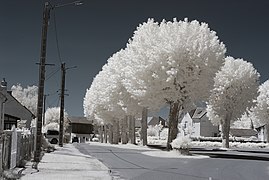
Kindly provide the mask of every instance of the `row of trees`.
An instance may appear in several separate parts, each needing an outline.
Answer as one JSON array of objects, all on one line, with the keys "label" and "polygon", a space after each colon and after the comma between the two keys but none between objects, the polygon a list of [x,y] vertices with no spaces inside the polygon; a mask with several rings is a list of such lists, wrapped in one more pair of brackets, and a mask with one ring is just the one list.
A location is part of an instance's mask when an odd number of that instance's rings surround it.
[{"label": "row of trees", "polygon": [[[165,105],[170,105],[169,122],[169,132],[167,145],[170,149],[170,144],[176,137],[178,133],[177,127],[179,112],[183,111],[187,111],[198,101],[206,101],[214,84],[214,76],[220,69],[224,62],[226,49],[224,44],[220,42],[214,31],[210,30],[207,24],[194,21],[189,22],[186,18],[183,22],[175,19],[171,22],[162,21],[161,23],[154,22],[153,18],[139,26],[125,48],[114,54],[107,62],[99,73],[94,79],[84,98],[84,112],[85,116],[91,119],[95,119],[103,123],[112,123],[116,121],[120,122],[125,121],[127,115],[138,116],[142,111],[142,134],[146,132],[144,125],[147,114],[147,109],[152,110],[158,110]],[[145,136],[142,135],[144,144]]]}]

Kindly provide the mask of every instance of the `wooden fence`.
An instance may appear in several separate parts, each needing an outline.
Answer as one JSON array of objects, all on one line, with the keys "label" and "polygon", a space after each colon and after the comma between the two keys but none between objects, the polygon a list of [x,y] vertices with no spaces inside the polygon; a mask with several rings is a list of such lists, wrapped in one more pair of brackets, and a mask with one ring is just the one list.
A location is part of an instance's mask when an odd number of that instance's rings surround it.
[{"label": "wooden fence", "polygon": [[34,136],[26,131],[17,130],[16,128],[11,129],[13,130],[4,131],[3,138],[2,136],[3,141],[2,148],[2,164],[3,170],[6,170],[11,169],[17,167],[23,167],[25,164],[25,162],[30,160],[32,156],[34,149]]}]

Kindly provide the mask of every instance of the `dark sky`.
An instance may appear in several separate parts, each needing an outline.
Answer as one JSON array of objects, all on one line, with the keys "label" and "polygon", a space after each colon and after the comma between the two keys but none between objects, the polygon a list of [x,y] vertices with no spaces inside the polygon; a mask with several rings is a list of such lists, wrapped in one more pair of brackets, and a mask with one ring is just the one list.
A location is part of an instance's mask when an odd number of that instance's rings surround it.
[{"label": "dark sky", "polygon": [[[83,115],[83,100],[86,90],[91,84],[93,78],[101,69],[111,55],[120,49],[125,47],[128,40],[132,35],[138,24],[148,20],[148,18],[154,18],[157,22],[163,19],[172,20],[175,16],[179,21],[187,17],[191,20],[196,20],[208,23],[210,28],[214,30],[227,47],[227,54],[237,58],[243,58],[248,61],[252,62],[261,75],[261,82],[268,79],[269,61],[268,63],[269,39],[269,0],[263,0],[174,0],[137,0],[133,1],[127,0],[84,0],[83,6],[67,6],[53,10],[51,13],[50,25],[48,30],[47,57],[46,62],[55,64],[55,66],[46,66],[46,73],[48,78],[45,85],[45,92],[50,95],[47,99],[47,106],[57,106],[59,102],[58,93],[55,92],[60,89],[60,61],[57,52],[56,34],[54,16],[56,19],[56,26],[58,37],[58,43],[62,61],[66,62],[66,67],[79,66],[75,69],[71,69],[67,71],[66,82],[66,87],[68,95],[65,100],[66,109],[69,115]],[[0,78],[6,78],[9,88],[14,84],[20,83],[24,88],[28,85],[38,85],[38,65],[40,54],[41,31],[43,6],[45,1],[39,0],[1,0],[0,9]],[[52,0],[50,4],[65,4],[73,0]]]}]

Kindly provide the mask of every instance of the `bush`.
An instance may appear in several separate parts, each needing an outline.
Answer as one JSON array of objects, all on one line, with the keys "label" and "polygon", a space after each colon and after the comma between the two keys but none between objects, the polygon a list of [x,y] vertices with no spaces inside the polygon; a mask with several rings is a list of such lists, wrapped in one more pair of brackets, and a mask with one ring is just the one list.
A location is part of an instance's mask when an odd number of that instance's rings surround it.
[{"label": "bush", "polygon": [[173,149],[186,149],[190,148],[191,140],[189,137],[190,136],[178,136],[177,138],[173,140],[171,144]]},{"label": "bush", "polygon": [[150,125],[147,130],[147,135],[150,136],[158,136],[158,130],[159,132],[158,127],[154,126],[152,126]]}]

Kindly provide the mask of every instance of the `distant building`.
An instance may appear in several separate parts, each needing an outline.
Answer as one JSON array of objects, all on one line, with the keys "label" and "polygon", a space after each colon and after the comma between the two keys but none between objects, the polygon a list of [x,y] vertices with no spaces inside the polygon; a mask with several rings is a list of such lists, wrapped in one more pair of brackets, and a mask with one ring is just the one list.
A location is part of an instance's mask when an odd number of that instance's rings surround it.
[{"label": "distant building", "polygon": [[[164,126],[162,127],[166,126],[166,120],[159,116],[160,117],[153,116],[155,117],[148,117],[147,120],[147,124],[148,126],[152,126],[159,125],[160,123]],[[135,122],[135,127],[137,128],[141,128],[141,118],[137,118]]]},{"label": "distant building", "polygon": [[265,124],[263,125],[262,125],[256,128],[258,135],[257,133],[258,139],[259,141],[268,142],[268,132],[269,134],[267,127],[269,125]]},{"label": "distant building", "polygon": [[181,121],[180,128],[182,134],[185,135],[189,134],[193,137],[197,137],[201,136],[206,137],[214,137],[218,136],[219,132],[219,127],[213,125],[206,115],[206,109],[201,107],[199,107],[197,108],[192,110],[184,115]]},{"label": "distant building", "polygon": [[230,131],[230,135],[233,137],[241,137],[245,138],[256,137],[257,139],[258,135],[258,132],[256,130],[252,129],[237,129],[231,128]]},{"label": "distant building", "polygon": [[79,141],[82,142],[87,138],[91,138],[90,135],[93,134],[93,125],[91,121],[90,121],[85,117],[68,117],[67,119],[69,120],[70,124],[70,126],[68,130],[67,130],[68,132],[73,134],[73,136],[77,137],[81,140]]}]

